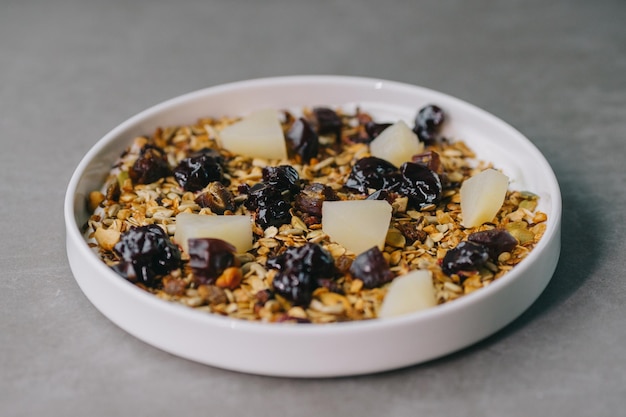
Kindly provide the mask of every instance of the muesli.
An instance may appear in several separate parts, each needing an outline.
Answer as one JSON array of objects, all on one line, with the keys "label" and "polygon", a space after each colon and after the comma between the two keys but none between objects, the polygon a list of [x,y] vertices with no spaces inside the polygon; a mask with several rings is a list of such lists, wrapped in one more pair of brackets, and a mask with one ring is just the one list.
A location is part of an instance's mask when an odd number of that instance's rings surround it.
[{"label": "muesli", "polygon": [[545,232],[547,215],[537,210],[538,196],[526,191],[508,189],[507,179],[489,162],[479,160],[461,139],[444,137],[440,128],[446,123],[444,111],[434,104],[419,109],[413,127],[404,122],[374,120],[366,110],[308,106],[297,111],[266,110],[242,117],[202,118],[192,125],[161,127],[149,135],[135,138],[112,168],[103,188],[89,194],[88,204],[92,214],[86,226],[87,241],[107,265],[130,282],[160,298],[211,313],[241,319],[273,322],[328,323],[391,316],[452,301],[488,285],[508,272],[530,252]]}]

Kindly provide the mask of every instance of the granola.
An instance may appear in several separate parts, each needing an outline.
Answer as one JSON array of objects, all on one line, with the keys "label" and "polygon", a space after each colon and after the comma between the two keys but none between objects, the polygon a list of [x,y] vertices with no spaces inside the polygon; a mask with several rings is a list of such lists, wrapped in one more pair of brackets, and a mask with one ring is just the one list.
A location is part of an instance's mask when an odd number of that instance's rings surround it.
[{"label": "granola", "polygon": [[[325,323],[376,318],[387,290],[388,282],[371,288],[350,272],[350,266],[357,255],[331,239],[322,229],[318,202],[324,192],[339,200],[363,200],[376,191],[356,192],[344,186],[356,162],[370,155],[368,141],[386,125],[375,122],[368,113],[359,108],[355,110],[305,108],[300,110],[303,119],[310,122],[316,134],[317,148],[311,151],[310,147],[290,148],[289,160],[270,160],[234,154],[220,147],[219,132],[239,119],[234,117],[202,118],[192,125],[161,127],[148,136],[137,137],[114,165],[102,189],[90,193],[87,203],[92,214],[86,226],[88,243],[106,264],[120,272],[120,254],[115,249],[122,237],[134,227],[156,225],[171,239],[176,231],[176,216],[181,213],[217,215],[253,214],[253,248],[245,253],[235,253],[233,262],[213,280],[199,281],[189,263],[189,255],[183,251],[181,265],[160,275],[151,283],[131,279],[137,286],[164,300],[182,304],[198,310],[240,319],[270,322],[300,322]],[[463,228],[460,219],[460,187],[463,181],[492,166],[491,162],[479,160],[463,141],[440,137],[435,140],[429,139],[423,153],[413,158],[415,162],[427,165],[438,173],[443,185],[440,198],[434,203],[415,206],[405,194],[392,192],[377,197],[390,201],[393,211],[382,254],[393,276],[400,276],[418,268],[431,271],[438,304],[446,303],[487,286],[508,272],[532,250],[545,231],[547,215],[537,209],[538,197],[530,192],[508,190],[504,203],[493,221],[474,228]],[[319,282],[312,290],[306,303],[296,303],[274,291],[273,281],[279,271],[268,264],[289,248],[302,246],[315,243],[331,255],[337,274]],[[245,204],[251,189],[263,181],[264,166],[292,166],[299,179],[299,189],[293,193],[302,196],[304,203],[289,201],[284,220],[276,225],[261,221],[259,214]],[[496,229],[508,231],[517,241],[513,249],[500,253],[473,271],[448,274],[443,272],[441,263],[446,253],[468,239],[473,232]],[[208,149],[224,163],[220,179],[192,191],[184,189],[172,169],[191,156]],[[282,128],[286,135],[299,119],[291,111],[283,111]],[[324,123],[331,111],[337,116],[341,126]],[[137,166],[140,159],[151,168],[142,172]]]}]

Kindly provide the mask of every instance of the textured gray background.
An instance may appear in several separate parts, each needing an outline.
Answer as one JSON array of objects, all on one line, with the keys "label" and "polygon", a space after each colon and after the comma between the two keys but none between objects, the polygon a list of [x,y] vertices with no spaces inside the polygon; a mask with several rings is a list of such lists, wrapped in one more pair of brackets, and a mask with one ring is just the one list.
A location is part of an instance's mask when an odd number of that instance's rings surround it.
[{"label": "textured gray background", "polygon": [[[336,415],[383,416],[626,416],[625,210],[626,168],[626,2],[620,0],[492,1],[264,1],[42,1],[0,0],[0,220],[2,225],[0,299],[0,416],[218,415],[291,416]],[[249,78],[295,74],[335,74],[380,77],[431,87],[472,102],[519,128],[540,148],[554,168],[563,192],[563,253],[555,276],[538,301],[509,327],[472,348],[430,363],[379,375],[325,380],[288,380],[245,375],[199,365],[159,351],[124,333],[94,309],[74,282],[65,256],[62,202],[71,173],[83,155],[106,132],[131,115],[162,100],[210,85]]]}]

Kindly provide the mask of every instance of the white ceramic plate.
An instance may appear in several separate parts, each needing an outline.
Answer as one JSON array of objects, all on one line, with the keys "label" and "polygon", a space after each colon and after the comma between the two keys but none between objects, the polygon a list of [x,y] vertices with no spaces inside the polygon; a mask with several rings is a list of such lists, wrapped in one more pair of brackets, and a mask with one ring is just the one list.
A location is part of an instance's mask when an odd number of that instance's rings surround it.
[{"label": "white ceramic plate", "polygon": [[[279,376],[310,377],[342,376],[383,371],[419,363],[451,353],[487,337],[511,322],[533,303],[546,286],[555,270],[560,250],[561,198],[555,175],[543,156],[528,139],[503,121],[465,102],[432,90],[385,80],[334,76],[296,76],[253,80],[214,87],[177,97],[146,110],[124,122],[101,139],[83,158],[70,181],[65,200],[65,213],[68,259],[77,283],[94,306],[117,325],[145,342],[176,355],[210,365],[243,372]],[[135,136],[150,133],[158,126],[192,123],[201,116],[241,115],[260,108],[299,108],[306,105],[350,105],[358,104],[381,121],[403,119],[411,123],[418,108],[429,103],[437,104],[447,112],[449,122],[447,135],[463,139],[484,159],[490,160],[511,178],[513,189],[532,191],[541,197],[539,208],[548,214],[547,231],[532,253],[509,273],[489,286],[452,302],[423,311],[396,318],[325,325],[268,324],[243,321],[205,313],[159,299],[128,282],[109,269],[87,245],[80,229],[89,217],[85,202],[89,192],[100,187],[111,165]]]}]

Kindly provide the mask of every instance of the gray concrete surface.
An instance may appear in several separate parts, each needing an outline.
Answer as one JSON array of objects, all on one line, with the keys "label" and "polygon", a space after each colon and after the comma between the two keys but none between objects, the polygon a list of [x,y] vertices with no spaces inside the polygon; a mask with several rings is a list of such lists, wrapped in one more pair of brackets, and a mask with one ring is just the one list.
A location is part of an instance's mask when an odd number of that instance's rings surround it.
[{"label": "gray concrete surface", "polygon": [[[626,416],[626,225],[626,151],[626,3],[620,0],[490,1],[307,1],[161,1],[1,0],[0,5],[0,218],[2,229],[0,251],[0,414],[4,416],[171,416],[175,415],[268,416]],[[73,279],[65,256],[62,199],[71,174],[84,153],[106,132],[131,115],[162,100],[203,87],[249,78],[295,74],[334,74],[379,77],[431,87],[467,100],[507,121],[527,135],[550,160],[563,190],[563,253],[554,278],[537,302],[508,328],[466,350],[426,364],[377,375],[325,380],[294,380],[245,375],[204,366],[166,354],[139,341],[113,325],[87,301]]]}]

